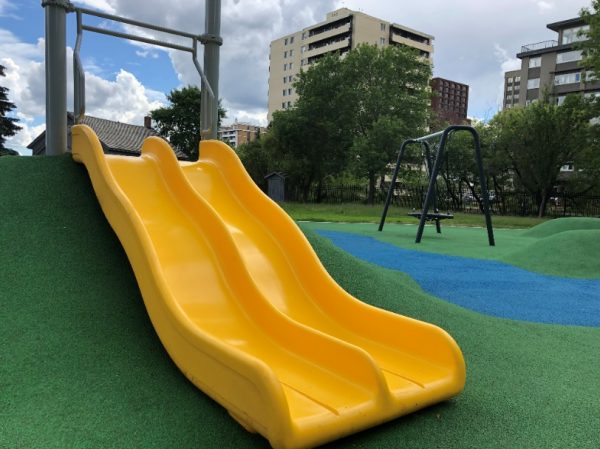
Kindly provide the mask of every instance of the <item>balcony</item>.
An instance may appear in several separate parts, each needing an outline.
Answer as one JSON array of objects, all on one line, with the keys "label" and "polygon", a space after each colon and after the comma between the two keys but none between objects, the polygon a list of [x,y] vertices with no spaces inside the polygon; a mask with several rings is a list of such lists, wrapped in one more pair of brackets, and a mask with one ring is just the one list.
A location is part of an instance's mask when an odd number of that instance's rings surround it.
[{"label": "balcony", "polygon": [[524,45],[521,48],[521,53],[525,53],[526,52],[542,50],[558,46],[558,41],[554,40],[546,40],[548,41],[544,41],[536,43]]}]

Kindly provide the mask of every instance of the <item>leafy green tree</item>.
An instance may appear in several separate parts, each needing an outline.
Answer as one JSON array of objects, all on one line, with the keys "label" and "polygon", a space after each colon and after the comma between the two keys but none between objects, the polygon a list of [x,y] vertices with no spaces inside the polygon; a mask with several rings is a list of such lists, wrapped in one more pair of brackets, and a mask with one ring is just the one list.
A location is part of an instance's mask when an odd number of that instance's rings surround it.
[{"label": "leafy green tree", "polygon": [[341,58],[337,55],[326,56],[299,75],[295,87],[299,97],[293,109],[274,114],[272,125],[276,151],[287,165],[288,179],[298,183],[306,193],[313,183],[319,188],[327,176],[337,175],[351,166],[357,175],[369,179],[369,202],[373,202],[377,176],[385,171],[387,164],[393,160],[401,141],[406,137],[420,134],[426,122],[429,95],[428,84],[431,68],[429,63],[419,58],[416,52],[402,46],[379,48],[375,46],[362,45]]},{"label": "leafy green tree", "polygon": [[402,46],[389,46],[382,48],[369,45],[360,45],[343,60],[346,94],[354,106],[354,140],[352,149],[358,173],[367,176],[369,181],[368,202],[373,203],[376,184],[376,177],[385,171],[387,164],[393,160],[402,140],[422,134],[427,123],[430,94],[428,84],[431,73],[431,66],[427,61],[420,58],[415,50]]},{"label": "leafy green tree", "polygon": [[585,56],[582,65],[589,68],[596,74],[596,78],[600,78],[600,0],[592,0],[591,9],[585,7],[581,12],[581,16],[589,26],[589,30],[585,32],[587,39],[577,44],[577,47],[583,50]]},{"label": "leafy green tree", "polygon": [[[7,154],[14,154],[13,152],[4,148],[4,143],[7,137],[15,135],[21,128],[21,127],[17,125],[18,119],[13,117],[7,117],[7,114],[17,107],[8,99],[8,93],[9,89],[2,86],[0,86],[0,155]],[[5,77],[5,67],[0,64],[0,76]]]},{"label": "leafy green tree", "polygon": [[352,116],[354,106],[346,95],[343,85],[344,77],[342,61],[337,55],[330,55],[321,59],[318,64],[311,66],[308,71],[299,73],[295,86],[299,99],[292,109],[274,113],[270,131],[271,139],[266,142],[278,163],[277,170],[286,171],[286,182],[298,187],[302,198],[306,199],[310,188],[314,183],[317,187],[317,199],[320,199],[320,190],[326,177],[343,171],[346,166],[352,139]]},{"label": "leafy green tree", "polygon": [[271,136],[267,134],[257,139],[243,144],[239,146],[235,150],[243,164],[246,170],[258,186],[264,189],[266,185],[264,177],[271,172],[275,171],[272,167],[274,159],[269,149],[268,142]]},{"label": "leafy green tree", "polygon": [[527,107],[504,110],[492,119],[491,126],[496,128],[496,150],[502,154],[510,166],[516,182],[537,198],[538,206],[538,213],[540,217],[544,216],[547,203],[558,180],[561,167],[571,162],[584,171],[589,162],[589,145],[595,145],[593,138],[596,127],[589,120],[594,116],[593,103],[578,95],[569,95],[563,104],[559,106],[544,99],[534,103]]},{"label": "leafy green tree", "polygon": [[[156,109],[150,112],[151,117],[156,123],[157,130],[161,136],[169,140],[172,146],[186,154],[192,160],[198,159],[198,144],[200,140],[201,132],[200,120],[201,104],[201,92],[199,88],[195,86],[188,86],[178,90],[172,90],[167,97],[170,104],[169,106]],[[226,112],[221,106],[219,101],[218,119],[220,127],[221,120],[226,117]]]}]

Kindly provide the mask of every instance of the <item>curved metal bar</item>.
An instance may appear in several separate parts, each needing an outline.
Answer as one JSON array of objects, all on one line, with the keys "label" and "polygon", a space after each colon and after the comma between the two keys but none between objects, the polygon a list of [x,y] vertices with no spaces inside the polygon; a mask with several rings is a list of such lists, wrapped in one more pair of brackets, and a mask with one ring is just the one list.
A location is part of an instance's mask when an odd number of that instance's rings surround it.
[{"label": "curved metal bar", "polygon": [[[191,53],[194,65],[200,76],[202,88],[201,111],[201,138],[216,138],[217,133],[218,109],[218,103],[215,92],[208,78],[197,59],[198,51],[198,42],[220,46],[223,41],[221,37],[213,32],[197,35],[121,17],[88,9],[74,7],[69,10],[77,13],[77,38],[73,56],[74,60],[73,66],[74,76],[74,111],[76,123],[80,121],[85,113],[85,75],[80,56],[83,30],[145,43]],[[173,43],[86,25],[81,22],[83,14],[94,16],[139,27],[192,39],[192,46],[188,47]],[[213,7],[214,12],[220,11],[220,2],[217,7]],[[216,18],[220,21],[220,15]]]},{"label": "curved metal bar", "polygon": [[[201,125],[201,137],[202,139],[211,137],[213,133],[213,128],[215,125],[210,118],[210,113],[216,101],[214,93],[210,84],[197,58],[197,48],[198,40],[197,38],[193,38],[192,56],[193,62],[202,80],[201,99],[201,115],[200,119]],[[206,89],[206,95],[204,92]]]},{"label": "curved metal bar", "polygon": [[82,63],[81,64],[80,52],[83,36],[82,19],[82,15],[80,11],[76,11],[77,27],[77,35],[76,42],[73,54],[73,68],[74,90],[74,117],[75,123],[80,123],[85,114],[85,74]]}]

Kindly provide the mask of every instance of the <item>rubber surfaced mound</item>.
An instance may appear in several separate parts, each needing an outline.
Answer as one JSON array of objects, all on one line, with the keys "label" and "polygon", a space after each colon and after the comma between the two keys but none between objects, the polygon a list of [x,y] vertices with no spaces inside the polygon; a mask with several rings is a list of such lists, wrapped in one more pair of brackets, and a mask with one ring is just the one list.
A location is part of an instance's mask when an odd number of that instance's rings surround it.
[{"label": "rubber surfaced mound", "polygon": [[[0,447],[55,448],[253,448],[268,447],[266,440],[247,432],[228,416],[227,412],[195,388],[171,362],[154,333],[126,257],[97,204],[84,168],[67,156],[40,158],[0,157]],[[331,274],[351,293],[374,305],[440,325],[456,338],[466,358],[468,376],[465,391],[455,399],[334,443],[329,447],[366,448],[561,448],[565,447],[594,448],[600,447],[600,357],[600,328],[537,324],[495,318],[472,312],[425,294],[409,276],[355,259],[307,229],[308,236]]]}]

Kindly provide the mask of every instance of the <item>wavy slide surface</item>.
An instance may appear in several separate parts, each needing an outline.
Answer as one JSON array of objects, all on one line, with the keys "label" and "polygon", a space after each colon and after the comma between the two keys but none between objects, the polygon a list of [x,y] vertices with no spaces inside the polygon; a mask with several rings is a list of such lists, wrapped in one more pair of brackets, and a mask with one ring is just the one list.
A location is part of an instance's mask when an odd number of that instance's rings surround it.
[{"label": "wavy slide surface", "polygon": [[216,140],[202,143],[197,163],[179,163],[167,143],[158,137],[145,140],[141,157],[104,155],[98,139],[88,126],[73,126],[73,158],[86,166],[101,207],[125,249],[139,285],[151,321],[170,356],[193,384],[224,406],[234,418],[248,430],[261,433],[276,448],[299,448],[315,446],[378,424],[457,395],[465,385],[465,364],[459,347],[445,331],[433,325],[372,307],[349,295],[328,275],[297,225],[251,181],[233,150]]}]

